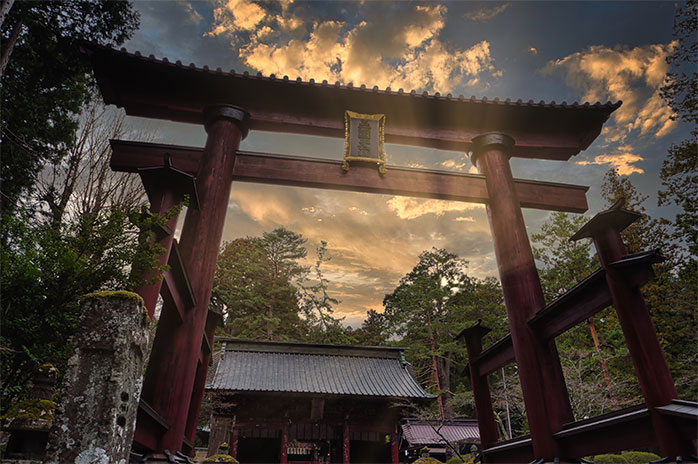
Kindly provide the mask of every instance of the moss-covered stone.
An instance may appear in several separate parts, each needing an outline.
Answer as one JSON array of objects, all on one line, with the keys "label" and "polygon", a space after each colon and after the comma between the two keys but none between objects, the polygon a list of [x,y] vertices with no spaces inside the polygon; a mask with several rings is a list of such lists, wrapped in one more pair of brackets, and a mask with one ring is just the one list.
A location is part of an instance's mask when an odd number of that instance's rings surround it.
[{"label": "moss-covered stone", "polygon": [[148,322],[150,319],[144,301],[141,296],[133,292],[122,290],[118,290],[114,291],[97,291],[86,294],[80,297],[81,303],[92,299],[102,300],[106,298],[123,298],[132,301],[140,306],[148,318]]},{"label": "moss-covered stone", "polygon": [[2,416],[2,420],[15,420],[19,419],[30,420],[40,420],[51,421],[56,407],[56,403],[50,400],[30,399],[25,399],[16,404],[8,410],[6,414]]},{"label": "moss-covered stone", "polygon": [[628,464],[644,464],[661,459],[659,455],[653,453],[637,451],[627,451],[622,453],[622,457],[625,459]]},{"label": "moss-covered stone", "polygon": [[595,455],[592,460],[597,464],[627,464],[627,460],[622,456],[618,454],[602,454],[598,455]]},{"label": "moss-covered stone", "polygon": [[443,464],[442,462],[432,457],[420,457],[420,458],[413,462],[413,464]]},{"label": "moss-covered stone", "polygon": [[58,372],[58,370],[54,365],[49,363],[46,363],[39,366],[38,371],[43,374],[48,376],[53,377],[57,376]]},{"label": "moss-covered stone", "polygon": [[222,462],[239,464],[237,460],[231,456],[226,454],[217,454],[206,458],[203,462]]},{"label": "moss-covered stone", "polygon": [[446,464],[474,464],[475,461],[474,458],[469,455],[463,455],[462,458],[464,459],[458,458],[460,457],[455,456],[446,461]]}]

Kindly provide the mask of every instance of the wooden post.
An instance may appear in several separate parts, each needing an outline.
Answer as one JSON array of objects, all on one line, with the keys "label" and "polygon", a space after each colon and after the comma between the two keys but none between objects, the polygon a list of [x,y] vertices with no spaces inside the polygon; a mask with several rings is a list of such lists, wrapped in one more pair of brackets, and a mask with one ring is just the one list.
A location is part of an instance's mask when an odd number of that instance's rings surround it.
[{"label": "wooden post", "polygon": [[574,238],[592,237],[601,263],[606,273],[606,280],[611,296],[634,366],[636,374],[652,420],[652,424],[662,453],[672,462],[678,456],[687,457],[695,454],[695,448],[690,440],[682,440],[672,422],[661,416],[654,408],[667,405],[678,396],[674,383],[643,297],[639,288],[631,286],[624,276],[622,270],[615,268],[612,264],[628,254],[627,249],[619,232],[640,216],[635,213],[617,208],[596,215]]},{"label": "wooden post", "polygon": [[201,351],[201,359],[197,366],[195,380],[190,402],[185,432],[185,436],[192,444],[195,441],[196,429],[200,412],[205,389],[207,371],[212,357],[212,347],[208,344],[213,341],[215,329],[218,324],[215,320],[222,317],[209,310],[207,317],[205,329],[205,343],[202,344]]},{"label": "wooden post", "polygon": [[350,464],[350,430],[349,423],[345,421],[343,428],[343,442],[342,451],[343,461],[342,459],[343,464]]},{"label": "wooden post", "polygon": [[457,337],[464,339],[468,353],[470,377],[473,393],[480,436],[481,448],[485,450],[495,444],[498,438],[497,428],[493,409],[487,376],[481,376],[477,367],[473,361],[479,356],[482,351],[482,338],[491,330],[478,322],[470,327],[463,330]]},{"label": "wooden post", "polygon": [[163,416],[169,427],[160,440],[160,450],[181,451],[183,442],[208,310],[213,277],[228,204],[236,153],[240,142],[246,134],[246,126],[249,116],[243,109],[226,105],[205,108],[204,120],[208,136],[196,181],[199,196],[200,210],[189,207],[182,231],[180,245],[181,257],[197,304],[185,312],[181,321],[177,319],[175,308],[163,307],[163,314],[153,348],[153,358],[149,364],[146,380],[149,386],[147,398],[155,410]]},{"label": "wooden post", "polygon": [[280,456],[280,464],[288,464],[288,453],[289,439],[288,441],[289,436],[288,423],[286,419],[282,424],[281,431]]},{"label": "wooden post", "polygon": [[557,457],[563,458],[553,436],[566,423],[574,420],[554,340],[546,342],[537,337],[527,324],[528,320],[545,306],[544,298],[527,233],[508,158],[515,141],[505,134],[489,133],[474,138],[472,159],[481,173],[485,175],[489,199],[487,209],[501,283],[511,331],[513,345],[532,438],[534,454],[537,459],[552,460]]},{"label": "wooden post", "polygon": [[235,426],[232,431],[230,443],[229,453],[231,457],[237,459],[238,452],[239,436],[239,429]]},{"label": "wooden post", "polygon": [[[181,203],[184,199],[185,195],[189,195],[189,207],[198,208],[198,198],[193,176],[177,169],[173,168],[171,155],[167,151],[164,156],[164,162],[163,166],[145,167],[137,169],[150,203],[150,212],[154,215],[164,216],[170,209]],[[157,279],[152,283],[147,283],[158,276],[158,271],[151,271],[145,275],[135,277],[142,278],[145,282],[137,287],[134,291],[142,297],[150,317],[154,317],[154,311],[162,285],[163,279]],[[159,230],[153,231],[158,237],[158,242],[164,251],[158,258],[158,268],[167,264],[171,250],[176,226],[180,214],[176,214],[167,221],[166,227]]]},{"label": "wooden post", "polygon": [[399,464],[399,440],[398,427],[395,423],[394,429],[391,435],[391,454],[392,464]]}]

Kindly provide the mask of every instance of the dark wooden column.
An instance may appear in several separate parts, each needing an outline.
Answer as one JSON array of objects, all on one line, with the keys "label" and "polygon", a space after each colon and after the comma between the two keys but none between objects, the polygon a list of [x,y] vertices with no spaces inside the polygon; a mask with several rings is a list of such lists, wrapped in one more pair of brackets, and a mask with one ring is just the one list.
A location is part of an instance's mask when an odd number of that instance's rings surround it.
[{"label": "dark wooden column", "polygon": [[391,456],[392,464],[399,464],[399,440],[398,427],[396,422],[393,432],[391,434]]},{"label": "dark wooden column", "polygon": [[288,464],[288,454],[289,438],[288,421],[284,420],[281,427],[280,453],[280,464]]},{"label": "dark wooden column", "polygon": [[473,361],[479,356],[482,351],[482,338],[491,330],[478,322],[470,327],[463,330],[458,336],[459,339],[464,339],[468,354],[469,361],[470,378],[472,387],[480,436],[481,447],[484,450],[490,447],[497,442],[498,436],[487,376],[479,374],[479,370]]},{"label": "dark wooden column", "polygon": [[239,438],[239,429],[236,427],[234,427],[231,434],[229,453],[233,458],[237,459],[238,452]]},{"label": "dark wooden column", "polygon": [[619,232],[641,217],[636,213],[621,209],[619,203],[610,209],[598,214],[583,227],[572,239],[592,237],[601,263],[606,273],[606,280],[611,296],[634,366],[635,371],[652,420],[652,424],[662,453],[672,462],[679,456],[686,457],[696,454],[695,448],[689,440],[681,439],[679,432],[671,421],[657,412],[654,408],[670,404],[678,395],[649,313],[639,287],[633,285],[627,280],[623,270],[613,265],[629,253]]},{"label": "dark wooden column", "polygon": [[147,398],[153,407],[169,425],[159,444],[161,450],[180,451],[182,447],[206,322],[213,278],[230,192],[235,158],[240,142],[247,132],[246,126],[249,115],[242,109],[227,105],[207,107],[204,113],[204,121],[208,136],[196,180],[199,197],[200,209],[188,208],[179,246],[183,267],[187,273],[196,304],[181,315],[181,321],[176,318],[176,309],[163,307],[163,312],[146,376],[146,383],[151,384]]},{"label": "dark wooden column", "polygon": [[350,429],[349,422],[345,420],[343,427],[343,431],[342,454],[342,460],[343,464],[350,464]]},{"label": "dark wooden column", "polygon": [[212,348],[211,344],[214,338],[214,333],[217,326],[222,325],[222,317],[218,314],[212,311],[208,311],[205,328],[204,337],[201,348],[200,359],[197,366],[194,384],[190,402],[185,432],[185,437],[190,443],[194,444],[195,440],[197,425],[205,390],[206,378],[208,369],[212,356]]},{"label": "dark wooden column", "polygon": [[[189,195],[189,205],[193,208],[198,208],[198,199],[193,176],[173,168],[171,154],[165,153],[163,165],[159,166],[141,168],[137,170],[140,176],[150,203],[150,212],[154,215],[165,216],[169,210],[178,205],[184,200],[185,195]],[[161,288],[163,279],[156,279],[158,271],[150,271],[145,275],[136,277],[141,278],[146,281],[134,290],[144,299],[144,303],[150,317],[152,318]],[[164,227],[157,227],[154,231],[157,241],[164,251],[158,258],[158,267],[163,266],[167,264],[172,246],[175,229],[179,215],[175,213],[166,223]]]},{"label": "dark wooden column", "polygon": [[549,342],[542,341],[528,326],[527,321],[545,306],[543,294],[528,237],[508,158],[515,141],[505,134],[490,133],[474,138],[472,159],[481,173],[485,175],[489,199],[487,209],[501,283],[511,331],[512,341],[528,417],[535,457],[550,460],[561,456],[553,434],[561,429],[564,424],[574,420],[554,340]]}]

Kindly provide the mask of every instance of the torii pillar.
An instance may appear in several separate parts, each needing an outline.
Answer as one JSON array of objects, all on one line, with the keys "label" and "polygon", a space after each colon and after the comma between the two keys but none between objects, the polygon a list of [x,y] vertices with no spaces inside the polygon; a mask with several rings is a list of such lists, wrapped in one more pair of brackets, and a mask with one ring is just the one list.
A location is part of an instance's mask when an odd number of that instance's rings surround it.
[{"label": "torii pillar", "polygon": [[196,180],[200,206],[199,210],[192,208],[188,209],[181,236],[179,250],[196,302],[194,306],[181,313],[167,304],[163,306],[158,333],[154,343],[144,385],[148,390],[143,393],[155,410],[161,414],[169,427],[156,445],[159,449],[177,451],[182,449],[192,397],[195,393],[195,381],[201,382],[205,376],[197,375],[197,369],[208,311],[214,274],[232,182],[235,159],[241,140],[247,135],[249,115],[245,110],[231,105],[208,106],[204,111],[204,122],[208,135]]},{"label": "torii pillar", "polygon": [[511,333],[514,352],[516,360],[531,433],[534,455],[547,461],[562,457],[553,435],[566,423],[573,422],[574,418],[554,340],[547,342],[536,335],[526,322],[545,306],[544,297],[524,221],[509,162],[510,155],[515,140],[506,134],[488,133],[474,138],[471,159],[481,174],[485,174],[488,196],[487,211]]}]

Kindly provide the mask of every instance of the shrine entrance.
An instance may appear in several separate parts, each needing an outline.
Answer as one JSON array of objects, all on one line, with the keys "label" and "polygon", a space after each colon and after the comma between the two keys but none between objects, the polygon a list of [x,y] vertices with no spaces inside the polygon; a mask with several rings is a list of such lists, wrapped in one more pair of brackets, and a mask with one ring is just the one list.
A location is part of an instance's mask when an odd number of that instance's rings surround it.
[{"label": "shrine entrance", "polygon": [[[588,147],[600,133],[603,124],[620,104],[576,104],[490,100],[414,93],[302,81],[208,70],[87,44],[81,48],[92,63],[105,103],[120,106],[130,115],[205,125],[208,135],[205,149],[140,143],[113,141],[112,169],[140,173],[154,213],[163,213],[189,194],[191,200],[179,243],[173,240],[174,217],[159,232],[159,241],[167,251],[161,261],[172,266],[163,282],[139,289],[151,316],[160,293],[164,303],[141,397],[134,447],[155,451],[180,451],[190,456],[211,352],[213,331],[220,317],[208,310],[212,281],[232,181],[244,181],[486,203],[511,334],[499,347],[490,366],[516,359],[531,435],[521,447],[498,443],[485,377],[488,370],[480,366],[473,377],[477,411],[485,460],[504,462],[579,458],[592,452],[569,445],[560,433],[573,429],[578,441],[590,441],[599,427],[574,421],[550,323],[532,321],[546,307],[521,211],[522,207],[571,212],[587,211],[586,187],[512,178],[509,157],[565,161]],[[383,115],[386,123],[382,130],[359,124],[356,132],[364,144],[377,131],[380,140],[371,139],[371,144],[394,143],[470,153],[481,175],[393,167],[356,164],[350,158],[365,158],[369,145],[345,155],[345,170],[340,161],[239,151],[239,143],[252,130],[349,138],[350,125],[343,119],[348,110],[365,115]],[[642,328],[642,335],[655,337],[636,368],[654,372],[661,382],[640,379],[654,429],[653,438],[665,456],[691,455],[696,449],[679,432],[675,423],[659,418],[658,408],[670,406],[677,395],[654,333]],[[610,246],[609,266],[621,259],[622,246],[611,232],[597,240]],[[610,284],[613,303],[628,303],[635,295]],[[483,357],[477,336],[465,336],[474,361]],[[591,237],[599,230],[618,231],[621,226],[614,223],[608,228],[591,227]],[[563,311],[565,324],[575,317],[577,307]],[[625,264],[634,268],[638,261]]]}]

